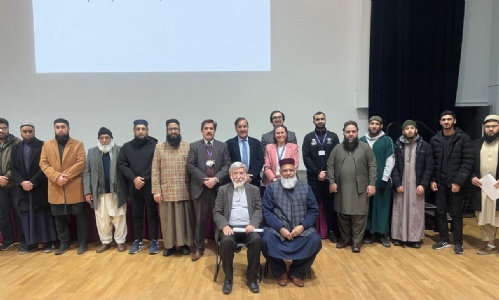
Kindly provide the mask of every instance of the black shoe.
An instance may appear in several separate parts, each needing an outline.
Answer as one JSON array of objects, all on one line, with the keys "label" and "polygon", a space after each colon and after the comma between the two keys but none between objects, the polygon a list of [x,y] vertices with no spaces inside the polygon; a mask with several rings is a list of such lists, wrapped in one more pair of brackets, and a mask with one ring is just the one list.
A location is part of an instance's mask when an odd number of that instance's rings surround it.
[{"label": "black shoe", "polygon": [[226,280],[223,285],[223,286],[222,290],[223,294],[230,294],[232,291],[232,287],[233,285],[232,280]]},{"label": "black shoe", "polygon": [[402,242],[400,240],[394,239],[393,238],[392,243],[396,246],[402,246]]},{"label": "black shoe", "polygon": [[181,251],[182,255],[189,255],[191,253],[190,248],[190,247],[186,245],[182,245],[184,246],[181,246]]},{"label": "black shoe", "polygon": [[381,244],[385,247],[391,247],[391,245],[389,237],[385,234],[383,235],[381,235],[380,240]]},{"label": "black shoe", "polygon": [[236,248],[234,252],[237,253],[241,252],[242,248],[242,246],[236,246]]},{"label": "black shoe", "polygon": [[85,243],[80,243],[79,248],[78,246],[77,254],[81,254],[80,255],[85,253],[87,251],[88,247],[89,246]]},{"label": "black shoe", "polygon": [[173,247],[169,249],[164,249],[163,252],[163,256],[169,256],[173,255],[176,251],[176,249],[177,248]]},{"label": "black shoe", "polygon": [[464,252],[464,250],[462,244],[455,244],[454,250],[454,254],[462,255]]},{"label": "black shoe", "polygon": [[250,291],[253,293],[259,293],[259,285],[255,282],[248,282],[248,286]]},{"label": "black shoe", "polygon": [[408,247],[413,248],[421,248],[421,243],[419,242],[408,242],[407,245]]},{"label": "black shoe", "polygon": [[328,237],[328,238],[332,243],[336,243],[338,242],[338,238],[335,235],[333,231],[330,231]]},{"label": "black shoe", "polygon": [[60,243],[59,247],[55,250],[55,255],[60,255],[64,253],[68,250],[69,250],[70,246],[69,243],[65,242],[61,242],[63,243]]},{"label": "black shoe", "polygon": [[363,242],[365,244],[371,244],[376,241],[377,237],[375,233],[372,233],[366,237],[364,237]]}]

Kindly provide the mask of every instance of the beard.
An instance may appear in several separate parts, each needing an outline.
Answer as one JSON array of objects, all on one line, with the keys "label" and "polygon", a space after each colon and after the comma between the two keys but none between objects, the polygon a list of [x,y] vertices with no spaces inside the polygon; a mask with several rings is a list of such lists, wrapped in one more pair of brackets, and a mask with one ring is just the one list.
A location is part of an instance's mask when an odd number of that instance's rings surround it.
[{"label": "beard", "polygon": [[498,138],[499,134],[499,133],[495,134],[491,136],[486,134],[484,136],[485,141],[489,144],[490,144]]},{"label": "beard", "polygon": [[135,142],[138,146],[142,146],[144,145],[148,142],[149,138],[149,136],[139,137],[135,136],[134,139],[134,144]]},{"label": "beard", "polygon": [[245,181],[241,181],[243,180],[239,181],[233,181],[234,187],[236,189],[243,188],[245,184]]},{"label": "beard", "polygon": [[178,148],[182,139],[181,134],[179,134],[175,137],[171,137],[173,136],[167,134],[166,140],[169,145],[175,148]]},{"label": "beard", "polygon": [[280,181],[283,188],[288,189],[292,189],[295,187],[298,180],[296,176],[296,175],[291,178],[281,178]]},{"label": "beard", "polygon": [[343,145],[344,150],[350,152],[354,151],[358,146],[359,145],[359,141],[358,136],[351,141],[345,138],[342,143]]},{"label": "beard", "polygon": [[112,149],[114,146],[115,145],[113,141],[112,141],[107,145],[103,145],[98,142],[97,146],[100,151],[105,154],[105,153],[109,153]]},{"label": "beard", "polygon": [[69,133],[62,135],[57,135],[56,133],[55,138],[58,143],[58,144],[65,145],[68,141],[70,138]]}]

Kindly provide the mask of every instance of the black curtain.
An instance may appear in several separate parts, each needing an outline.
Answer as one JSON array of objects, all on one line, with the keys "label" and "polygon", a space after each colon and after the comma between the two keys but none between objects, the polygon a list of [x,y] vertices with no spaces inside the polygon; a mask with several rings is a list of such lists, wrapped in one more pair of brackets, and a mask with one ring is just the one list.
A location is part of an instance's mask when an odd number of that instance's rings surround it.
[{"label": "black curtain", "polygon": [[[376,115],[382,116],[386,124],[394,122],[400,125],[407,119],[419,120],[435,131],[439,128],[439,115],[444,110],[453,110],[455,106],[460,63],[465,1],[461,0],[372,0],[369,85],[369,116]],[[396,136],[401,136],[398,129]]]}]

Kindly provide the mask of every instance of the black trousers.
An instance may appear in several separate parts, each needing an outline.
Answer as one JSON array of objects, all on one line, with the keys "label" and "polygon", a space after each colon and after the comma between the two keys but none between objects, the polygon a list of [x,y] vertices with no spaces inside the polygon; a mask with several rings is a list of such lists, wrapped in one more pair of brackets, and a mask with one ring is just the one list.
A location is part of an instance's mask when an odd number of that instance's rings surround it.
[{"label": "black trousers", "polygon": [[339,228],[338,219],[338,214],[334,210],[334,194],[329,192],[329,181],[316,181],[308,180],[309,185],[310,185],[315,196],[318,202],[322,200],[324,205],[326,213],[328,232],[333,232],[335,236],[339,238],[341,235]]},{"label": "black trousers", "polygon": [[144,205],[147,213],[148,220],[149,230],[149,240],[158,240],[159,223],[158,210],[158,204],[154,200],[151,190],[151,183],[149,180],[139,191],[133,187],[132,190],[131,200],[132,204],[133,226],[134,230],[134,239],[137,240],[142,241],[143,237],[144,217]]},{"label": "black trousers", "polygon": [[449,231],[447,219],[447,210],[452,218],[452,228],[454,244],[463,244],[463,219],[462,215],[463,207],[463,188],[461,187],[460,191],[456,193],[452,193],[451,188],[443,184],[438,184],[438,190],[436,191],[435,198],[437,209],[437,226],[441,241],[449,242]]},{"label": "black trousers", "polygon": [[205,250],[204,242],[206,235],[206,230],[205,226],[208,213],[213,213],[214,204],[217,195],[218,187],[210,189],[206,187],[204,187],[203,191],[199,197],[193,200],[193,204],[195,215],[194,241],[194,245],[197,249],[201,250]]},{"label": "black trousers", "polygon": [[224,235],[221,230],[219,234],[220,238],[220,254],[223,268],[225,275],[225,280],[233,280],[233,261],[237,243],[245,243],[248,249],[247,252],[247,257],[248,265],[246,275],[248,282],[256,282],[260,264],[260,255],[262,244],[260,234],[254,232],[250,234],[242,233],[234,233],[234,235]]},{"label": "black trousers", "polygon": [[25,239],[19,215],[18,206],[19,197],[19,193],[18,187],[14,187],[6,188],[2,187],[0,190],[0,230],[2,233],[3,239],[3,243],[10,244],[14,242],[14,237],[13,228],[10,216],[11,209],[14,209],[15,219],[19,235],[19,242],[24,243]]},{"label": "black trousers", "polygon": [[[68,223],[67,219],[69,215],[58,215],[54,216],[57,234],[60,241],[66,243],[70,244],[70,237]],[[75,215],[77,223],[77,237],[80,244],[87,244],[88,223],[87,218],[86,209],[82,209],[84,210],[79,213]]]},{"label": "black trousers", "polygon": [[[288,275],[292,275],[303,280],[308,273],[316,257],[316,253],[315,255],[302,259],[297,260],[293,260],[290,266],[289,265]],[[287,271],[285,262],[283,259],[272,257],[267,255],[266,258],[271,270],[274,277],[277,278],[281,277]]]}]

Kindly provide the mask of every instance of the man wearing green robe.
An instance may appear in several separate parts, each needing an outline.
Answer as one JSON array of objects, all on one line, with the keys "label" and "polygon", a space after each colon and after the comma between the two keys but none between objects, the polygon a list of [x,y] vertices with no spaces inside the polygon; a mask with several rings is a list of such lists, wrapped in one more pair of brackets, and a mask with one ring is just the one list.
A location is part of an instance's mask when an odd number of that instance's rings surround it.
[{"label": "man wearing green robe", "polygon": [[375,155],[378,168],[377,169],[376,194],[370,198],[368,220],[366,230],[371,233],[363,239],[365,244],[371,244],[378,239],[384,247],[391,247],[389,236],[390,227],[389,216],[391,208],[391,181],[390,176],[395,163],[394,156],[393,140],[382,131],[383,125],[383,121],[381,117],[377,116],[372,116],[369,120],[368,132],[359,140],[370,145]]}]

